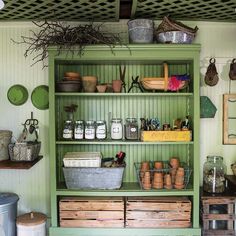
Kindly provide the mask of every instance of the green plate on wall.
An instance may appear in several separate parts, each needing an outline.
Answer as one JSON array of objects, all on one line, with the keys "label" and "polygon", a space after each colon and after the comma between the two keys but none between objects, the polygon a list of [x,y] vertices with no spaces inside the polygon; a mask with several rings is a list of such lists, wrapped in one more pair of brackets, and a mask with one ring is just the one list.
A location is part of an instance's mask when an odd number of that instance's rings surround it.
[{"label": "green plate on wall", "polygon": [[11,86],[8,91],[7,93],[7,97],[11,104],[12,103],[14,105],[18,106],[23,104],[27,101],[28,97],[28,92],[26,88],[22,85],[18,84]]},{"label": "green plate on wall", "polygon": [[31,98],[32,104],[37,108],[41,110],[44,110],[49,108],[49,90],[48,86],[44,85],[41,85],[37,87],[32,91]]}]

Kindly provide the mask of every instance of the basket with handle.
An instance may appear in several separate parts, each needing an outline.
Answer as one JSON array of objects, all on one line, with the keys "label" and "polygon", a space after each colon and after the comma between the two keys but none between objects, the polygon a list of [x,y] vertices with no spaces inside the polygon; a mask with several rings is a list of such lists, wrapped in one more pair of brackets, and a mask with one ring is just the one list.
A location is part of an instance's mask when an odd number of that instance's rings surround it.
[{"label": "basket with handle", "polygon": [[41,146],[41,142],[36,141],[34,142],[23,142],[17,143],[19,142],[9,144],[8,147],[10,159],[13,161],[33,161],[38,158]]},{"label": "basket with handle", "polygon": [[161,23],[157,28],[156,30],[156,34],[163,33],[161,32],[174,31],[181,31],[191,35],[195,36],[197,31],[198,31],[198,29],[197,25],[194,29],[178,21],[176,21],[172,19],[165,15]]}]

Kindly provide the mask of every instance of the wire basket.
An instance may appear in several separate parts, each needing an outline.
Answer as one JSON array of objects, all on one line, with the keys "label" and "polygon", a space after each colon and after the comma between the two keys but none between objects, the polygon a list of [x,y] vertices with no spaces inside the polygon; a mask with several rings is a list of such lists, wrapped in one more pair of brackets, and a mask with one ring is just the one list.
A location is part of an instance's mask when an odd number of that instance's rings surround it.
[{"label": "wire basket", "polygon": [[9,155],[11,160],[14,161],[33,161],[38,158],[41,146],[41,142],[23,142],[19,143],[12,143],[8,145]]},{"label": "wire basket", "polygon": [[[151,183],[153,182],[154,174],[155,173],[161,173],[163,174],[163,178],[166,174],[171,174],[173,169],[170,165],[168,161],[162,161],[163,165],[163,168],[161,169],[155,169],[154,166],[154,162],[150,161],[150,170],[145,171],[141,171],[141,162],[138,162],[134,163],[135,168],[137,176],[138,181],[141,189],[145,189],[142,182],[142,177],[140,176],[143,176],[145,172],[150,172],[150,179]],[[186,189],[189,183],[192,172],[192,170],[189,166],[184,163],[180,163],[180,167],[184,168],[184,184],[183,189]],[[170,189],[175,189],[174,185],[173,183],[173,188]],[[154,189],[152,185],[151,189]],[[164,187],[163,188],[164,190]]]}]

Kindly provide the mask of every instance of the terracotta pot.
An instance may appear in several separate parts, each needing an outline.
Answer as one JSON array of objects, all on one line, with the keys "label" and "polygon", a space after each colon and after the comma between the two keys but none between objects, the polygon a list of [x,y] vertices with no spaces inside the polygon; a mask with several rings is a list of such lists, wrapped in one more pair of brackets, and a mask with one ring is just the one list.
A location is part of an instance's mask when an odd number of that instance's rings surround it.
[{"label": "terracotta pot", "polygon": [[163,163],[159,161],[156,161],[154,164],[154,168],[157,169],[163,169]]},{"label": "terracotta pot", "polygon": [[113,80],[112,83],[112,87],[114,92],[116,93],[120,93],[122,88],[122,81],[120,80]]},{"label": "terracotta pot", "polygon": [[101,84],[96,86],[98,93],[105,93],[107,88],[107,85],[105,84]]},{"label": "terracotta pot", "polygon": [[83,91],[86,92],[95,92],[96,90],[97,81],[97,77],[95,76],[83,76],[82,79]]},{"label": "terracotta pot", "polygon": [[150,169],[150,165],[149,162],[142,162],[141,165],[141,171],[146,171]]}]

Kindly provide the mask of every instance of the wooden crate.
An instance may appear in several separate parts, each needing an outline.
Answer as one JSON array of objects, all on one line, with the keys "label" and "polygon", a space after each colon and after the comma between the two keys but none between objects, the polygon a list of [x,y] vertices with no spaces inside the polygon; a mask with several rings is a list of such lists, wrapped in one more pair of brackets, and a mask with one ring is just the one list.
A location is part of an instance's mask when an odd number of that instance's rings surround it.
[{"label": "wooden crate", "polygon": [[[234,207],[236,200],[236,198],[232,196],[214,197],[216,196],[202,196],[201,199],[202,203],[202,207],[203,235],[206,236],[211,236],[216,235],[221,236],[225,235],[226,236],[235,236],[235,232],[234,219],[235,221]],[[227,213],[221,214],[215,214],[210,211],[211,206],[215,206],[217,205],[226,205],[227,207],[226,206]],[[227,221],[227,229],[211,229],[210,224],[214,221]]]},{"label": "wooden crate", "polygon": [[185,228],[191,226],[191,202],[185,197],[128,197],[126,204],[126,227],[131,228],[140,228],[144,227],[153,228]]},{"label": "wooden crate", "polygon": [[191,131],[187,130],[185,131],[141,131],[141,141],[145,141],[148,142],[148,141],[152,142],[157,141],[176,141],[174,142],[183,141],[191,141],[192,139],[192,135]]},{"label": "wooden crate", "polygon": [[119,228],[124,227],[124,202],[122,197],[68,197],[60,200],[59,204],[60,226],[63,227],[114,227]]}]

